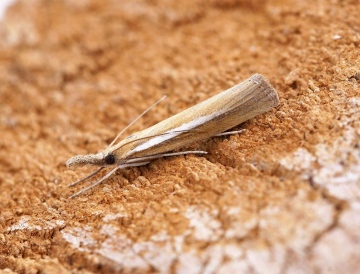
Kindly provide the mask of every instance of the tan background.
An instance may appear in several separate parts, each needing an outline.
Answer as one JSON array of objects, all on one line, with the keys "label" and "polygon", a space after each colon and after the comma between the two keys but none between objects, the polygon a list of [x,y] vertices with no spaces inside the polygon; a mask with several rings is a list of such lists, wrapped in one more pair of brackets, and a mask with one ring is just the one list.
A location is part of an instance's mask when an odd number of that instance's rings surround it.
[{"label": "tan background", "polygon": [[[101,273],[124,272],[223,273],[351,273],[360,268],[360,90],[360,1],[294,1],[228,0],[192,1],[90,1],[56,1],[24,0],[11,7],[0,27],[0,267],[4,273]],[[196,144],[192,148],[208,150],[207,156],[182,156],[156,160],[147,166],[120,171],[104,184],[73,200],[66,199],[78,188],[70,189],[67,185],[87,174],[91,169],[67,170],[63,163],[74,154],[96,153],[107,146],[119,131],[165,93],[167,99],[132,127],[129,133],[148,127],[245,79],[257,72],[265,75],[279,92],[281,106],[238,127],[248,129],[244,134],[215,138]]]}]

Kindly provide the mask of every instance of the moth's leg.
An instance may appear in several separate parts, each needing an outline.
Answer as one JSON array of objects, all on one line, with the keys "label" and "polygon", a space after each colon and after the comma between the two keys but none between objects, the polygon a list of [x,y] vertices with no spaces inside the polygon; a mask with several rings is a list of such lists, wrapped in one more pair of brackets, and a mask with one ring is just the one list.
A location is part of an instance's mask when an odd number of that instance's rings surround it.
[{"label": "moth's leg", "polygon": [[125,162],[127,163],[120,165],[123,167],[121,168],[133,167],[142,166],[146,165],[150,163],[150,161],[139,161],[141,162],[135,162],[131,163]]},{"label": "moth's leg", "polygon": [[196,154],[206,154],[209,152],[203,151],[181,151],[183,152],[178,152],[168,153],[160,154],[159,153],[160,157],[164,157],[175,156],[179,155]]},{"label": "moth's leg", "polygon": [[184,151],[182,152],[176,152],[168,153],[156,154],[142,157],[130,159],[125,162],[126,164],[129,163],[134,163],[140,161],[154,160],[160,158],[165,157],[182,155],[191,154],[207,154],[207,152],[205,151]]},{"label": "moth's leg", "polygon": [[102,167],[100,168],[87,176],[81,179],[70,184],[69,183],[69,187],[77,185],[77,184],[86,180],[92,177],[102,170],[103,169],[106,167]]},{"label": "moth's leg", "polygon": [[108,178],[113,174],[119,169],[123,168],[139,166],[145,165],[149,163],[149,161],[144,161],[146,162],[139,162],[131,164],[127,164],[119,165],[113,169],[100,179],[94,183],[87,187],[77,192],[69,197],[69,199],[71,199],[87,191],[101,183]]},{"label": "moth's leg", "polygon": [[242,130],[234,131],[230,131],[221,133],[214,135],[216,137],[229,135],[238,134],[242,133],[246,131],[246,129],[240,129]]}]

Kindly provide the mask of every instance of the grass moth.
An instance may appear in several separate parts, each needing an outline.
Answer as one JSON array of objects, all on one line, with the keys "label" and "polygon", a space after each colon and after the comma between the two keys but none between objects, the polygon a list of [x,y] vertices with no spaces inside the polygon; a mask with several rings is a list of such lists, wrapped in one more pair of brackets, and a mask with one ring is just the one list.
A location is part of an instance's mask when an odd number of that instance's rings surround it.
[{"label": "grass moth", "polygon": [[264,76],[256,74],[246,80],[198,104],[187,109],[148,128],[132,134],[118,143],[116,141],[121,134],[155,105],[159,102],[159,101],[148,109],[121,132],[109,146],[102,152],[96,154],[80,155],[71,158],[66,162],[67,168],[74,168],[86,165],[98,166],[99,169],[82,179],[71,184],[71,186],[75,185],[93,176],[106,167],[115,167],[99,180],[69,197],[72,198],[81,194],[99,184],[108,178],[119,169],[136,166],[146,165],[151,161],[162,157],[187,154],[191,153],[198,154],[206,154],[206,151],[194,151],[172,152],[174,150],[182,148],[191,143],[209,138],[215,136],[239,133],[241,131],[224,132],[242,123],[275,107],[279,104],[279,99],[276,91]]}]

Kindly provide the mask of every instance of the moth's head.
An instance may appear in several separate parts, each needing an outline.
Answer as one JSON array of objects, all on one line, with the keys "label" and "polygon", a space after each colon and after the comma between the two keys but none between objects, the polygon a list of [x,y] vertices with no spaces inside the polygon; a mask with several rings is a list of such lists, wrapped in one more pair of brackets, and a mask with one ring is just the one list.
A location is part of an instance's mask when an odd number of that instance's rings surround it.
[{"label": "moth's head", "polygon": [[116,159],[114,155],[111,153],[96,153],[98,154],[78,155],[73,157],[67,160],[66,165],[68,168],[73,169],[82,166],[86,165],[101,166],[107,166],[112,165],[116,163]]}]

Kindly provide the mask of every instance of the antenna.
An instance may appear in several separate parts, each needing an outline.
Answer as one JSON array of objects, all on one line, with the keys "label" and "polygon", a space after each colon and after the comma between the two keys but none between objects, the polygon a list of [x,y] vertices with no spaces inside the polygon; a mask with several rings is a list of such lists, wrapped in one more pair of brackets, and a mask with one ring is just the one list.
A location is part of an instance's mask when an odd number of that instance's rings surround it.
[{"label": "antenna", "polygon": [[134,120],[121,131],[115,138],[112,142],[107,148],[107,149],[111,147],[118,139],[122,134],[124,132],[130,127],[137,121],[147,113],[147,112],[158,104],[167,97],[166,96],[166,95],[164,96],[156,102],[143,112]]}]

